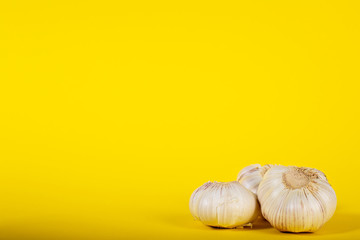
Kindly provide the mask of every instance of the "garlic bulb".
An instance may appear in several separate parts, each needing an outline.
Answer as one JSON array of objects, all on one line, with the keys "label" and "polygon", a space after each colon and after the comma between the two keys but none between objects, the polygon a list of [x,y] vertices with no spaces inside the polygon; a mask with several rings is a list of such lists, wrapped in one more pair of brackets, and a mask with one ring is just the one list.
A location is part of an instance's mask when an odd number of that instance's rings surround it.
[{"label": "garlic bulb", "polygon": [[263,166],[259,164],[253,164],[244,168],[240,171],[238,175],[237,180],[239,182],[245,187],[251,191],[256,194],[257,192],[258,187],[263,178],[264,174],[274,165],[267,164]]},{"label": "garlic bulb", "polygon": [[214,227],[229,228],[233,228],[253,222],[257,217],[260,212],[256,196],[236,181],[231,182],[208,182],[203,185],[194,191],[190,199],[190,204],[189,204],[191,213],[196,220],[199,220],[206,225]]},{"label": "garlic bulb", "polygon": [[337,199],[334,191],[328,182],[325,175],[321,171],[311,168],[288,166],[273,166],[266,174],[263,180],[260,184],[257,192],[261,207],[262,214],[270,223],[274,227],[280,231],[287,232],[313,232],[317,230],[332,217],[336,209]]}]

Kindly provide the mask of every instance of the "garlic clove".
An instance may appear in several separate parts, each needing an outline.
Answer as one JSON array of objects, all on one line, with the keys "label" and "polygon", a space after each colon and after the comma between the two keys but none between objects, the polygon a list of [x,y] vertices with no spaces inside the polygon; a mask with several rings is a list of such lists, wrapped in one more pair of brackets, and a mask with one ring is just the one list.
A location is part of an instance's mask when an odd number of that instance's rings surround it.
[{"label": "garlic clove", "polygon": [[252,164],[242,169],[239,173],[237,179],[238,182],[251,191],[255,194],[257,193],[257,189],[265,174],[273,165],[267,164],[263,166],[259,164]]},{"label": "garlic clove", "polygon": [[235,181],[233,182],[208,182],[203,185],[194,191],[190,199],[189,205],[191,213],[196,220],[199,220],[206,225],[215,227],[228,228],[232,228],[244,225],[252,222],[256,219],[260,212],[258,203],[255,195],[248,190],[239,183]]},{"label": "garlic clove", "polygon": [[190,205],[189,203],[190,209],[190,211],[195,220],[200,220],[198,216],[198,210],[199,202],[202,197],[206,191],[203,190],[205,190],[211,186],[213,185],[211,181],[208,182],[204,184],[194,191],[190,199]]},{"label": "garlic clove", "polygon": [[311,168],[288,166],[273,166],[266,174],[260,184],[257,192],[260,203],[263,216],[269,221],[272,226],[281,231],[288,232],[313,232],[317,230],[332,217],[335,211],[337,202],[335,193],[331,186],[328,182],[324,173],[316,169]]}]

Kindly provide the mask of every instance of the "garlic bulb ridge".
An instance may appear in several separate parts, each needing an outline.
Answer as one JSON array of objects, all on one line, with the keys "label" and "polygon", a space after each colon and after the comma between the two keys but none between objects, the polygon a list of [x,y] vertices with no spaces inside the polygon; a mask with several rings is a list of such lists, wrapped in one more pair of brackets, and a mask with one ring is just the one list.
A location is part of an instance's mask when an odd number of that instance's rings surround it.
[{"label": "garlic bulb ridge", "polygon": [[244,225],[253,222],[257,217],[259,213],[259,208],[256,196],[236,181],[231,182],[208,182],[195,190],[191,196],[189,205],[191,213],[196,220],[199,220],[206,225],[214,227],[228,228],[232,228]]},{"label": "garlic bulb ridge", "polygon": [[321,171],[311,168],[288,166],[274,166],[267,172],[259,186],[257,192],[260,203],[263,216],[269,221],[272,226],[281,231],[288,232],[313,232],[317,230],[326,222],[331,218],[335,211],[337,202],[335,193],[331,186],[328,182],[326,177]]}]

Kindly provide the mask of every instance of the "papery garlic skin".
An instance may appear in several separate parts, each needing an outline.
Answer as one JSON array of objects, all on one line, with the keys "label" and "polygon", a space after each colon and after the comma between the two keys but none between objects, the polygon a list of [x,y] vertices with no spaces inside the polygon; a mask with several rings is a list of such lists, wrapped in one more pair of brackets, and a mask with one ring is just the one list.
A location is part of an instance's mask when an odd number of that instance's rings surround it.
[{"label": "papery garlic skin", "polygon": [[274,166],[266,173],[259,187],[257,192],[261,207],[262,214],[270,223],[274,227],[280,231],[287,232],[313,232],[317,230],[332,217],[335,211],[337,202],[336,194],[328,182],[325,175],[321,171],[311,168],[288,166]]},{"label": "papery garlic skin", "polygon": [[208,182],[195,190],[191,196],[189,205],[191,213],[196,220],[200,220],[203,224],[214,227],[227,228],[233,228],[253,222],[257,218],[260,213],[259,206],[255,195],[244,187],[237,181],[231,182]]},{"label": "papery garlic skin", "polygon": [[242,169],[239,173],[237,179],[238,182],[251,191],[255,194],[257,194],[257,190],[259,185],[262,180],[264,175],[273,165],[267,164],[263,166],[259,164],[252,164]]}]

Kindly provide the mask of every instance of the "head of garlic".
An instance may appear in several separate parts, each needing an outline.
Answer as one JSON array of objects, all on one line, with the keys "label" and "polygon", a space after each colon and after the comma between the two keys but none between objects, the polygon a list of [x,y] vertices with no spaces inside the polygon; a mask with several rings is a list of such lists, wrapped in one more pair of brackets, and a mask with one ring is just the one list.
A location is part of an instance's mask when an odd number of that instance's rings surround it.
[{"label": "head of garlic", "polygon": [[237,181],[240,183],[255,194],[257,194],[257,190],[260,183],[262,181],[263,177],[268,170],[274,165],[267,164],[263,166],[259,164],[252,164],[242,169],[239,173],[237,177]]},{"label": "head of garlic", "polygon": [[194,191],[191,196],[189,205],[191,213],[196,220],[199,220],[206,225],[214,227],[227,228],[233,228],[247,224],[252,222],[256,219],[260,212],[256,196],[236,181],[232,182],[207,182]]},{"label": "head of garlic", "polygon": [[261,207],[262,214],[270,223],[274,227],[280,231],[287,232],[313,232],[317,230],[332,217],[336,209],[337,199],[334,190],[328,182],[326,177],[321,171],[311,168],[288,166],[274,166],[266,173],[260,184],[257,192]]}]

